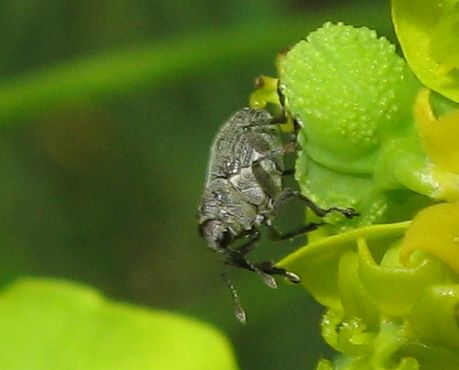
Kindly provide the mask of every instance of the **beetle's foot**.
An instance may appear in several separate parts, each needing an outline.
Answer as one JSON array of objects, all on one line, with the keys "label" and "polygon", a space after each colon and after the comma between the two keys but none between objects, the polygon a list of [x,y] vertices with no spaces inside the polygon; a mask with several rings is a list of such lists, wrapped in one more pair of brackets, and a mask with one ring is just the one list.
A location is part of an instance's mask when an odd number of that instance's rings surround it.
[{"label": "beetle's foot", "polygon": [[289,281],[296,284],[300,282],[301,281],[300,277],[296,274],[292,272],[286,271],[285,271],[284,275]]},{"label": "beetle's foot", "polygon": [[348,219],[352,219],[352,218],[360,215],[360,213],[353,208],[341,208],[333,207],[328,210],[329,211],[335,211],[340,213],[343,215]]},{"label": "beetle's foot", "polygon": [[273,275],[277,275],[282,276],[289,280],[289,281],[293,283],[297,283],[300,282],[300,277],[296,274],[292,272],[286,271],[286,270],[282,268],[276,267],[272,261],[267,261],[256,264],[256,267],[262,271],[266,274],[270,276]]}]

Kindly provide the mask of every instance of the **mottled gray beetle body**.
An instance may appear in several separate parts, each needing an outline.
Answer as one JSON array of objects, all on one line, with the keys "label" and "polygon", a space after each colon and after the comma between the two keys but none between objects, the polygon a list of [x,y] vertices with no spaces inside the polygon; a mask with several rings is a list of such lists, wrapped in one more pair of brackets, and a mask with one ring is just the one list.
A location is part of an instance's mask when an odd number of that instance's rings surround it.
[{"label": "mottled gray beetle body", "polygon": [[[268,111],[244,108],[237,112],[220,128],[212,144],[204,192],[199,210],[199,231],[207,241],[209,247],[223,255],[226,263],[258,273],[269,287],[276,287],[276,283],[271,275],[281,275],[293,282],[299,282],[299,277],[295,274],[274,266],[272,262],[252,263],[245,257],[253,248],[260,235],[258,227],[263,224],[269,228],[273,237],[277,239],[286,239],[316,229],[321,223],[312,223],[305,225],[299,230],[281,236],[271,222],[279,208],[289,197],[294,196],[302,200],[315,213],[321,217],[332,211],[338,212],[349,218],[358,214],[352,209],[342,209],[334,207],[324,210],[292,188],[282,188],[282,178],[285,173],[283,159],[285,153],[292,150],[295,146],[283,146],[277,124]],[[227,278],[236,306],[236,315],[240,321],[245,322],[245,314],[240,304],[236,291]],[[233,242],[244,239],[238,246]]]},{"label": "mottled gray beetle body", "polygon": [[225,242],[238,237],[251,231],[254,227],[263,223],[270,224],[274,201],[282,191],[282,177],[284,169],[283,158],[283,148],[278,129],[273,122],[273,117],[265,110],[257,110],[245,108],[236,113],[221,127],[214,140],[211,150],[206,182],[199,217],[199,222],[211,248],[218,250],[227,246]]}]

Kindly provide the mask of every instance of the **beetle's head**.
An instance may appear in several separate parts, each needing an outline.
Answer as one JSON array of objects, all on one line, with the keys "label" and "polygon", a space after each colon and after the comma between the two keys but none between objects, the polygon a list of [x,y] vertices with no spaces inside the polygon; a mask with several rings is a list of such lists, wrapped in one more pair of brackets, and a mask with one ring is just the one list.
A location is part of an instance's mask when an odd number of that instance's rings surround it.
[{"label": "beetle's head", "polygon": [[233,237],[231,232],[225,224],[220,220],[212,219],[206,221],[199,226],[199,231],[200,235],[204,237],[207,241],[209,248],[210,248],[216,251],[220,251],[224,250],[228,246],[231,241]]}]

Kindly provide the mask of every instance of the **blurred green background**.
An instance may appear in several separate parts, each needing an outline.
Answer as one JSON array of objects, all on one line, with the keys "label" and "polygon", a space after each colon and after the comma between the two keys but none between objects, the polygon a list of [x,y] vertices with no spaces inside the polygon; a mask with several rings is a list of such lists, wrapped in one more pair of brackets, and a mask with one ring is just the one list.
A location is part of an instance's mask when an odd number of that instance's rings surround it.
[{"label": "blurred green background", "polygon": [[[208,250],[196,231],[196,210],[202,190],[209,146],[217,128],[234,111],[246,105],[256,76],[263,74],[275,75],[273,60],[279,50],[295,43],[327,20],[370,26],[395,41],[391,27],[388,1],[236,0],[225,2],[206,1],[120,0],[1,0],[0,5],[0,151],[1,195],[0,281],[3,285],[18,276],[27,275],[62,277],[90,284],[112,298],[187,314],[212,323],[226,332],[232,342],[242,369],[310,369],[327,350],[319,335],[320,309],[301,288],[282,286],[276,292],[263,285],[257,277],[243,271],[234,273],[233,277],[249,316],[245,327],[236,322],[229,293],[220,278],[221,265],[217,256]],[[265,256],[280,256],[292,250],[292,245],[264,245]]]}]

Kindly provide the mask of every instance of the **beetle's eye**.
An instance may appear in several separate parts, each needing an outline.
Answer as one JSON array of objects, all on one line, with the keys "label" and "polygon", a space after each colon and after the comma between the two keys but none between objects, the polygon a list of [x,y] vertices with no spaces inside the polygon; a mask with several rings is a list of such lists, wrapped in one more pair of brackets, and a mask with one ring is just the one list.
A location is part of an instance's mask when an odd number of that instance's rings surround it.
[{"label": "beetle's eye", "polygon": [[202,223],[198,225],[198,231],[200,236],[203,237],[207,237],[208,234],[212,234],[213,232],[213,220],[207,220]]},{"label": "beetle's eye", "polygon": [[232,234],[227,230],[226,230],[222,232],[218,239],[218,243],[222,246],[228,246],[232,240]]}]

